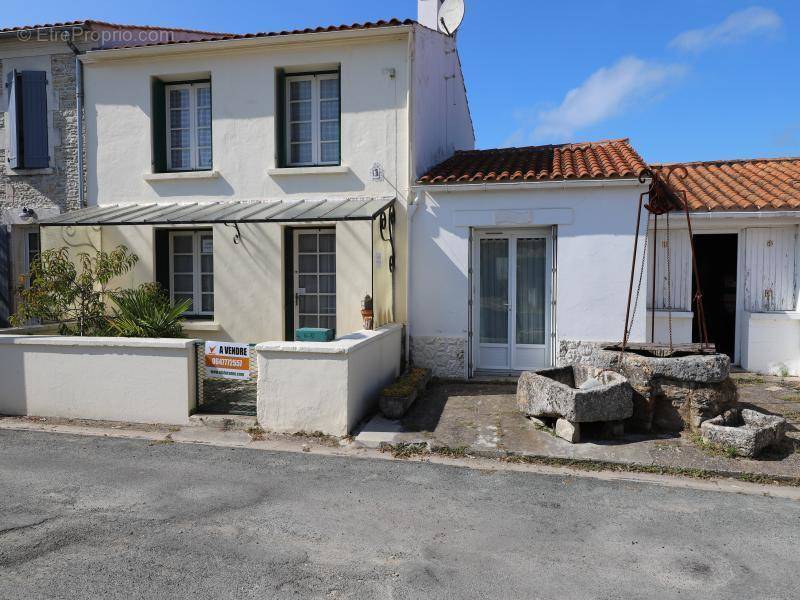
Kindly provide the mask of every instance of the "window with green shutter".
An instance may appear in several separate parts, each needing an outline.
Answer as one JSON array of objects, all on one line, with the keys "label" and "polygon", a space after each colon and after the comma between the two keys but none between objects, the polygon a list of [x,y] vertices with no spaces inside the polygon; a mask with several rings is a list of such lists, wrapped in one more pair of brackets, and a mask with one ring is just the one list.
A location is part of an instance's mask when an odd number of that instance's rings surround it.
[{"label": "window with green shutter", "polygon": [[210,81],[170,82],[154,80],[152,97],[153,149],[153,172],[212,170],[213,161],[212,143],[211,86]]},{"label": "window with green shutter", "polygon": [[286,167],[341,165],[341,120],[340,75],[338,71],[330,71],[314,73],[286,73],[279,70],[277,85],[279,166]]}]

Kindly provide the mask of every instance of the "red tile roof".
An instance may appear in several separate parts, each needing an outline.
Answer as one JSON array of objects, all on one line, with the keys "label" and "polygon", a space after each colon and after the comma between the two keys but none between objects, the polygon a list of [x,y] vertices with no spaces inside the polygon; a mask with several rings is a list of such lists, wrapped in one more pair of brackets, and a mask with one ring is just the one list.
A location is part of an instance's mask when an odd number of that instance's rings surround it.
[{"label": "red tile roof", "polygon": [[593,142],[485,150],[459,151],[418,179],[418,183],[427,184],[454,184],[567,180],[623,178],[635,178],[647,171],[647,165],[626,139]]},{"label": "red tile roof", "polygon": [[158,46],[196,42],[206,42],[284,36],[289,35],[320,33],[395,27],[416,24],[413,19],[400,20],[392,17],[392,19],[373,22],[356,23],[291,30],[237,34],[215,34],[189,40],[177,40],[147,44],[141,46]]},{"label": "red tile roof", "polygon": [[[751,159],[665,164],[652,165],[652,169],[665,178],[671,171],[675,173],[668,181],[671,191],[685,192],[690,211],[721,211],[795,210],[800,209],[800,158],[778,158],[774,159]],[[686,170],[686,178],[680,178],[681,167]]]}]

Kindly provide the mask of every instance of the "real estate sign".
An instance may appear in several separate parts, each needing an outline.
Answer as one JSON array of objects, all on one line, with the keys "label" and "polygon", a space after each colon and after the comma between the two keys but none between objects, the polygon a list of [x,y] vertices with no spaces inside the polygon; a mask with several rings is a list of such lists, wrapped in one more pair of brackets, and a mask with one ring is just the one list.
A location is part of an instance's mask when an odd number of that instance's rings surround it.
[{"label": "real estate sign", "polygon": [[246,380],[250,379],[250,369],[249,346],[245,344],[223,342],[205,341],[205,377],[227,379]]}]

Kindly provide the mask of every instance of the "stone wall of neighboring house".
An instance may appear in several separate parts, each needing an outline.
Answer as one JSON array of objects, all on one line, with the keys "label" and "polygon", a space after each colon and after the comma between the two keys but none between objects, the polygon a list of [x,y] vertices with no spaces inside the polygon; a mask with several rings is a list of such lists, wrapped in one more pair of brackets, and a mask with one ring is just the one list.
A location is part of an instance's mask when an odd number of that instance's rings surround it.
[{"label": "stone wall of neighboring house", "polygon": [[[0,113],[0,209],[19,209],[25,206],[33,208],[54,208],[61,212],[77,209],[80,203],[77,149],[78,139],[75,88],[75,56],[70,53],[50,55],[49,85],[53,86],[50,96],[55,105],[48,107],[52,124],[48,134],[53,137],[52,144],[51,168],[28,171],[11,172],[7,167],[6,156],[7,133],[5,120],[7,113]],[[4,83],[6,75],[0,59],[0,74]],[[3,94],[7,93],[3,85]]]},{"label": "stone wall of neighboring house", "polygon": [[[75,55],[70,51],[57,53],[49,54],[33,53],[27,57],[0,59],[0,92],[3,96],[0,100],[0,229],[0,296],[0,327],[5,326],[16,309],[18,286],[24,284],[28,272],[29,249],[28,235],[36,232],[36,221],[24,221],[19,217],[22,207],[32,208],[40,219],[80,208],[78,157],[78,137],[75,86]],[[12,170],[8,168],[7,157],[8,134],[7,127],[7,109],[8,93],[5,87],[6,73],[10,68],[46,69],[48,84],[48,140],[50,159],[49,167],[44,169]]]}]

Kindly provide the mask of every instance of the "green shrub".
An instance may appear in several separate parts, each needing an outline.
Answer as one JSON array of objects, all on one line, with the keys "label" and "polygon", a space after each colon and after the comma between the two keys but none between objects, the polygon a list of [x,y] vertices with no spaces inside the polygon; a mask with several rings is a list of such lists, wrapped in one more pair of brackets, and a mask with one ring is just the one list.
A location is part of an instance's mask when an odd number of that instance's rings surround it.
[{"label": "green shrub", "polygon": [[14,326],[21,326],[33,320],[45,323],[52,322],[58,323],[60,335],[94,336],[107,334],[106,299],[115,290],[108,288],[111,281],[131,270],[138,261],[138,257],[128,251],[125,246],[119,246],[110,252],[97,251],[93,254],[82,252],[71,258],[69,248],[44,250],[31,265],[29,275],[30,285],[19,287],[20,304],[17,312],[11,319]]},{"label": "green shrub", "polygon": [[169,338],[182,337],[183,333],[182,325],[183,315],[191,305],[191,301],[185,300],[173,306],[169,297],[157,283],[146,283],[135,289],[112,292],[109,297],[116,306],[115,312],[109,320],[109,324],[114,334],[123,337]]}]

